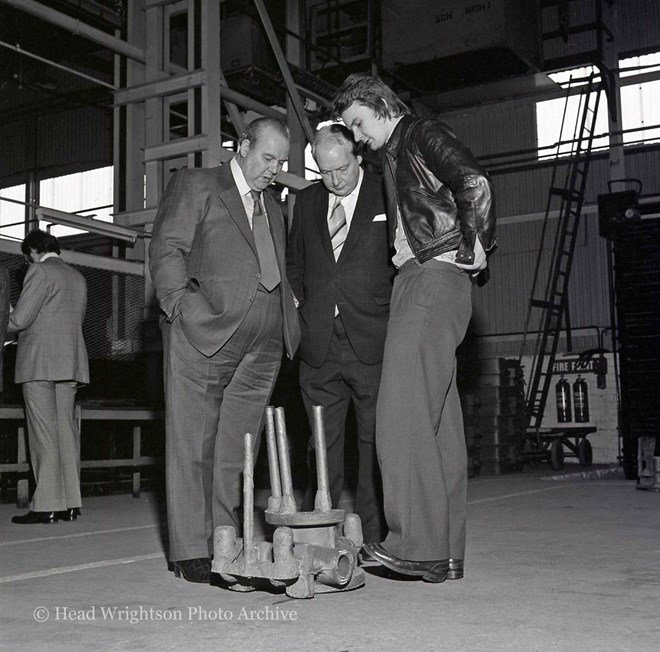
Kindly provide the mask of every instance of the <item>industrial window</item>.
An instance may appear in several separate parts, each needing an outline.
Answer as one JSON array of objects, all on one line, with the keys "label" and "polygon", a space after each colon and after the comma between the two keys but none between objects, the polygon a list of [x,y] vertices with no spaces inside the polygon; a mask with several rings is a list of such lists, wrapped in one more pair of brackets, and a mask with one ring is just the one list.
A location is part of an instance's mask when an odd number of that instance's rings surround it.
[{"label": "industrial window", "polygon": [[[660,121],[658,109],[660,102],[660,80],[652,80],[641,83],[621,86],[622,119],[624,132],[623,138],[625,144],[644,144],[660,142]],[[620,62],[621,78],[639,74],[660,73],[660,52],[648,55],[625,59]]]},{"label": "industrial window", "polygon": [[[574,95],[567,100],[563,97],[536,103],[538,160],[552,158],[557,155],[565,155],[570,153],[575,145],[571,142],[579,133],[578,118],[580,107],[580,96]],[[564,88],[585,85],[594,67],[587,67],[550,74],[550,78]],[[595,134],[607,134],[609,130],[606,99],[602,96],[596,121]],[[604,135],[594,139],[593,148],[605,148],[609,146],[609,135]]]},{"label": "industrial window", "polygon": [[22,184],[16,186],[0,189],[0,237],[9,238],[22,241],[25,235],[25,225],[24,227],[25,216],[26,184]]},{"label": "industrial window", "polygon": [[[79,173],[46,179],[40,182],[39,195],[39,204],[45,207],[89,217],[108,222],[112,222],[113,198],[113,167],[109,166]],[[85,232],[71,227],[59,225],[53,225],[49,231],[58,238],[63,236]],[[40,223],[40,228],[47,228],[47,223]]]},{"label": "industrial window", "polygon": [[[625,145],[638,145],[660,142],[660,123],[657,108],[660,103],[660,80],[654,79],[635,84],[626,83],[625,78],[634,75],[657,73],[660,69],[660,52],[652,54],[620,60],[621,92],[621,104],[623,139]],[[540,160],[550,158],[556,155],[568,154],[571,150],[570,140],[575,137],[580,98],[573,95],[569,100],[562,129],[562,118],[564,114],[565,97],[536,103],[538,156]],[[588,67],[548,75],[564,89],[569,83],[574,87],[585,83],[594,68]],[[595,133],[604,135],[594,140],[594,148],[606,148],[609,144],[609,129],[606,98],[602,96],[596,123]]]}]

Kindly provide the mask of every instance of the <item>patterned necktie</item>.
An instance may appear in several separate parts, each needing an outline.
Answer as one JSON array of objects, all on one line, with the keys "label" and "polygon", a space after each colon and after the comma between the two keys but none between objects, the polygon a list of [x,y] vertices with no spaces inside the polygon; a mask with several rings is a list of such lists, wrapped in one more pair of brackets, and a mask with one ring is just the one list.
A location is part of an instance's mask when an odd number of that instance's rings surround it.
[{"label": "patterned necktie", "polygon": [[337,197],[328,221],[328,226],[332,244],[332,248],[336,262],[339,257],[348,232],[345,211],[341,203],[341,198]]},{"label": "patterned necktie", "polygon": [[252,190],[250,191],[254,204],[252,226],[254,238],[261,270],[260,284],[267,290],[271,291],[279,284],[281,279],[278,267],[272,238],[268,223],[261,204],[260,193]]}]

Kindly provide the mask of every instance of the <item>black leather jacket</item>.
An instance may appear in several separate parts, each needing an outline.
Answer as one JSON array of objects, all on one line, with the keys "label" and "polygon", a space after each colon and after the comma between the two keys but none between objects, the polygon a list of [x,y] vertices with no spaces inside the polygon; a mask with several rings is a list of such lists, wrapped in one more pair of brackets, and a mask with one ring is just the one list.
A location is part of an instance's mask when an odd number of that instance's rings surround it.
[{"label": "black leather jacket", "polygon": [[[493,188],[486,172],[469,150],[454,135],[447,125],[434,118],[417,119],[405,114],[395,128],[383,150],[385,154],[383,162],[394,174],[401,218],[407,239],[416,258],[421,263],[447,251],[458,250],[457,262],[471,264],[474,260],[474,246],[477,235],[487,254],[495,247],[495,218]],[[390,219],[392,240],[396,221]],[[390,182],[388,188],[388,202],[393,195]],[[384,169],[385,181],[389,180],[388,170]]]}]

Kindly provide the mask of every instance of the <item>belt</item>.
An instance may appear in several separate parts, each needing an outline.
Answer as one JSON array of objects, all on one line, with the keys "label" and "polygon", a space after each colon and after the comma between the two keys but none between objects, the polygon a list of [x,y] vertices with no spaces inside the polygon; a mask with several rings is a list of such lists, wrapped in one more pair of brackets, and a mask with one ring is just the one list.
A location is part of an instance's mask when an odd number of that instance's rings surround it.
[{"label": "belt", "polygon": [[398,269],[399,272],[402,272],[414,267],[420,267],[421,265],[417,259],[413,257],[409,259],[401,265]]},{"label": "belt", "polygon": [[437,260],[433,258],[421,263],[415,258],[411,258],[398,268],[399,273],[409,270],[412,268],[422,267],[434,269],[442,269],[447,267],[448,265],[450,269],[456,270],[460,269],[454,263],[444,260]]}]

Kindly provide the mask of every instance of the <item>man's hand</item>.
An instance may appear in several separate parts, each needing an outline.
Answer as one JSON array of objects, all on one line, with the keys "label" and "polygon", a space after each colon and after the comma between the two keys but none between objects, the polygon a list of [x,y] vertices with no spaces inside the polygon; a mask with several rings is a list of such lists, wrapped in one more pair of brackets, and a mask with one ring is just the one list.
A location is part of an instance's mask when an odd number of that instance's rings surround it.
[{"label": "man's hand", "polygon": [[474,255],[474,262],[471,264],[467,264],[455,263],[458,267],[467,271],[473,271],[477,272],[483,269],[487,266],[487,256],[478,236],[475,238]]}]

